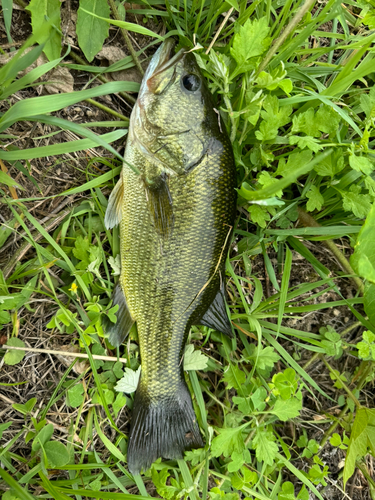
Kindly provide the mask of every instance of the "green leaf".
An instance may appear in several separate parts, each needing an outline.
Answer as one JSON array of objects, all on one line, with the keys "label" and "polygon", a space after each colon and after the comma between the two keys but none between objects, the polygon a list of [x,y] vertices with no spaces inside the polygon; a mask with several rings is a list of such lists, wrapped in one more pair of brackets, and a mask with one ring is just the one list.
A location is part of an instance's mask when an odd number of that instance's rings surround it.
[{"label": "green leaf", "polygon": [[239,427],[233,428],[226,428],[218,429],[220,434],[212,440],[211,449],[212,455],[215,457],[219,457],[220,455],[229,456],[235,451],[239,453],[243,451],[245,447],[244,441],[242,435],[243,428],[250,424],[246,423]]},{"label": "green leaf", "polygon": [[298,383],[296,379],[296,372],[292,368],[288,368],[283,372],[278,373],[273,376],[272,381],[275,385],[276,389],[275,394],[279,394],[285,400],[290,399],[292,395],[296,392],[298,387]]},{"label": "green leaf", "polygon": [[26,415],[31,412],[37,401],[37,399],[36,398],[32,398],[29,400],[24,404],[20,404],[16,403],[12,405],[13,408],[17,411],[18,411],[24,415]]},{"label": "green leaf", "polygon": [[356,245],[355,243],[354,252],[350,258],[351,265],[358,274],[358,275],[374,284],[375,284],[375,254],[374,250],[375,246],[375,202],[374,202],[365,222],[358,235]]},{"label": "green leaf", "polygon": [[[255,67],[255,62],[248,60],[261,55],[267,50],[272,40],[267,36],[270,29],[267,24],[267,17],[262,17],[261,19],[247,20],[242,27],[240,25],[238,32],[234,35],[232,47],[230,51],[232,56],[236,61],[242,73],[243,72]],[[240,70],[235,70],[238,75]]]},{"label": "green leaf", "polygon": [[0,439],[2,439],[3,432],[11,426],[13,422],[11,421],[9,422],[8,422],[0,424]]},{"label": "green leaf", "polygon": [[348,191],[343,191],[341,192],[343,199],[343,207],[345,211],[352,211],[356,217],[361,218],[365,218],[371,209],[371,197],[368,195],[360,194],[361,190],[361,187],[357,185],[351,185]]},{"label": "green leaf", "polygon": [[32,450],[35,452],[39,450],[47,441],[49,441],[53,434],[54,430],[53,425],[51,424],[47,424],[40,430],[34,439],[32,445]]},{"label": "green leaf", "polygon": [[[4,363],[11,366],[15,365],[21,361],[24,357],[25,355],[25,351],[21,350],[7,350],[7,351],[4,357]],[[21,347],[25,347],[25,343],[19,339],[15,337],[11,337],[7,342],[6,345],[10,346]]]},{"label": "green leaf", "polygon": [[170,474],[167,468],[162,469],[159,474],[153,467],[151,473],[152,480],[156,488],[158,494],[163,498],[170,500],[176,496],[176,493],[180,490],[175,486],[167,485],[166,483],[170,475]]},{"label": "green leaf", "polygon": [[126,405],[127,400],[126,398],[122,393],[118,393],[115,400],[113,401],[112,406],[115,416],[116,417],[123,407],[124,408]]},{"label": "green leaf", "polygon": [[82,383],[80,383],[76,385],[67,390],[67,404],[71,407],[76,408],[80,406],[84,400],[84,388]]},{"label": "green leaf", "polygon": [[263,228],[267,227],[267,221],[271,220],[270,219],[270,215],[265,207],[260,206],[256,204],[255,204],[248,206],[248,211],[253,222]]},{"label": "green leaf", "polygon": [[364,173],[366,175],[371,175],[372,171],[374,170],[374,166],[366,157],[362,156],[351,155],[349,158],[349,163],[351,167],[352,168],[357,171],[360,172]]},{"label": "green leaf", "polygon": [[296,170],[302,165],[306,164],[310,162],[312,158],[312,154],[309,150],[305,150],[301,152],[294,152],[289,155],[286,162],[284,158],[280,158],[277,169],[276,174],[284,177],[288,175],[292,172]]},{"label": "green leaf", "polygon": [[0,183],[4,184],[8,186],[15,186],[20,189],[24,189],[15,181],[7,174],[1,171],[0,172]]},{"label": "green leaf", "polygon": [[306,206],[308,211],[321,210],[322,206],[324,202],[324,199],[320,192],[318,187],[313,185],[312,185],[306,195],[309,200]]},{"label": "green leaf", "polygon": [[263,102],[264,111],[260,112],[263,119],[264,120],[260,123],[259,130],[255,132],[257,139],[263,141],[275,139],[279,128],[287,124],[290,120],[290,115],[292,112],[292,107],[291,105],[279,107],[279,101],[276,96],[268,95]]},{"label": "green leaf", "polygon": [[117,383],[114,389],[118,392],[122,392],[130,394],[136,391],[138,384],[141,372],[141,365],[136,371],[135,371],[130,368],[125,368],[124,373],[125,371],[124,375]]},{"label": "green leaf", "polygon": [[194,351],[194,346],[190,344],[185,347],[184,360],[184,370],[188,371],[191,370],[202,370],[207,368],[208,359],[207,356],[203,355],[200,350]]},{"label": "green leaf", "polygon": [[[7,324],[11,321],[11,317],[9,312],[2,310],[0,310],[0,325],[3,324]],[[11,350],[10,352],[12,352]]]},{"label": "green leaf", "polygon": [[69,463],[70,457],[68,450],[65,445],[60,442],[56,441],[48,441],[44,446],[44,450],[47,456],[48,462],[52,468],[57,467],[62,467]]},{"label": "green leaf", "polygon": [[269,412],[274,414],[282,421],[286,421],[293,418],[297,417],[302,409],[302,401],[295,397],[285,400],[281,399],[277,399],[274,408]]},{"label": "green leaf", "polygon": [[267,465],[272,465],[278,452],[278,445],[274,441],[275,437],[271,432],[267,432],[264,428],[259,428],[258,426],[256,433],[252,442],[252,446],[256,451],[256,456],[258,460],[263,462]]},{"label": "green leaf", "polygon": [[322,132],[327,134],[331,134],[335,133],[341,120],[340,115],[330,106],[326,104],[321,105],[315,114],[312,108],[308,109],[307,111],[293,116],[293,121],[292,132],[302,132],[309,136],[316,137],[320,137]]},{"label": "green leaf", "polygon": [[367,446],[373,447],[373,440],[375,429],[375,409],[358,408],[356,414],[351,434],[345,462],[343,477],[344,485],[344,489],[347,482],[354,472],[357,459],[364,457],[367,453]]},{"label": "green leaf", "polygon": [[367,283],[365,287],[364,294],[364,309],[368,317],[370,322],[375,326],[375,284],[373,284]]},{"label": "green leaf", "polygon": [[317,152],[323,148],[323,147],[319,142],[318,140],[313,137],[309,136],[305,136],[301,137],[299,136],[293,135],[289,137],[289,144],[293,145],[297,144],[298,147],[302,150],[305,148],[307,148],[314,152]]},{"label": "green leaf", "polygon": [[111,19],[104,18],[93,13],[83,8],[80,9],[85,13],[89,14],[94,17],[102,20],[119,27],[133,32],[160,39],[160,40],[164,40],[163,37],[144,27],[140,25],[123,21],[119,21]]},{"label": "green leaf", "polygon": [[223,380],[225,382],[228,384],[227,387],[229,389],[234,388],[239,390],[246,380],[246,374],[240,369],[238,365],[233,364],[229,364],[224,373]]},{"label": "green leaf", "polygon": [[60,21],[61,23],[60,10],[61,4],[59,0],[32,0],[27,7],[31,14],[31,20],[33,33],[36,34],[40,31],[43,25],[48,25],[48,32],[37,36],[37,40],[39,44],[45,44],[43,51],[44,51],[48,59],[51,61],[60,57],[61,49],[61,40]]},{"label": "green leaf", "polygon": [[280,356],[277,354],[272,346],[266,346],[268,347],[258,349],[254,349],[252,356],[246,356],[245,359],[251,361],[253,365],[255,365],[257,369],[264,370],[268,368],[271,369],[273,368],[275,363],[280,359]]},{"label": "green leaf", "polygon": [[314,169],[319,175],[323,176],[329,176],[332,178],[338,173],[345,167],[344,157],[340,149],[327,156],[316,165],[315,165]]},{"label": "green leaf", "polygon": [[105,20],[99,19],[91,15],[87,10],[99,16],[106,18],[110,18],[110,9],[107,0],[80,0],[80,6],[78,10],[76,30],[78,39],[79,45],[88,61],[91,62],[96,54],[100,51],[103,45],[104,41],[108,36],[109,32],[109,25]]}]

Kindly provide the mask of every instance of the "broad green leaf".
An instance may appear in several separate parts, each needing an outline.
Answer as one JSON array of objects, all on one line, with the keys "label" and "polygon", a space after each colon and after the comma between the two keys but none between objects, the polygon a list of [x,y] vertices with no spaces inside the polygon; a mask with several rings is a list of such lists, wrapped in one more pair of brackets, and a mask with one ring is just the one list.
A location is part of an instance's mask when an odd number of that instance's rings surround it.
[{"label": "broad green leaf", "polygon": [[367,315],[370,321],[374,326],[375,328],[375,284],[371,284],[369,283],[365,285],[364,296],[364,308]]},{"label": "broad green leaf", "polygon": [[220,455],[229,456],[235,451],[239,453],[245,449],[245,444],[242,435],[243,428],[250,424],[242,424],[244,425],[234,428],[225,428],[219,429],[220,434],[212,440],[211,451],[214,457],[219,457]]},{"label": "broad green leaf", "polygon": [[125,368],[124,375],[117,383],[114,389],[118,392],[122,392],[130,394],[136,391],[138,384],[141,372],[141,366],[135,371],[130,368]]},{"label": "broad green leaf", "polygon": [[301,137],[299,136],[293,135],[289,137],[289,143],[292,145],[296,145],[302,150],[305,148],[307,148],[314,152],[317,152],[323,148],[323,147],[319,142],[318,140],[313,137],[309,136],[305,136]]},{"label": "broad green leaf", "polygon": [[84,388],[82,383],[78,383],[80,384],[75,385],[68,390],[67,393],[67,404],[71,407],[76,408],[80,406],[84,400]]},{"label": "broad green leaf", "polygon": [[351,264],[358,275],[374,284],[375,284],[375,250],[374,252],[375,244],[375,202],[374,202],[365,222],[358,235],[356,245],[355,243],[354,252],[350,259]]},{"label": "broad green leaf", "polygon": [[27,7],[31,14],[31,20],[33,33],[38,33],[44,23],[48,25],[48,36],[38,36],[37,40],[39,44],[46,43],[43,50],[50,61],[51,61],[60,57],[61,49],[61,41],[60,22],[61,24],[60,10],[61,4],[59,0],[32,0]]},{"label": "broad green leaf", "polygon": [[105,18],[110,18],[110,9],[107,0],[80,0],[80,6],[78,10],[76,30],[78,39],[79,45],[88,61],[91,62],[96,54],[100,51],[106,38],[108,37],[109,29],[109,24],[104,20],[96,18],[87,12],[88,11]]},{"label": "broad green leaf", "polygon": [[261,115],[263,119],[259,126],[259,130],[255,132],[257,139],[263,141],[275,139],[279,128],[287,124],[290,120],[289,116],[292,112],[292,107],[291,105],[279,107],[279,101],[276,96],[268,95],[263,102],[264,111],[261,111]]},{"label": "broad green leaf", "polygon": [[255,349],[251,356],[246,356],[245,359],[251,361],[258,369],[263,370],[268,369],[266,368],[273,369],[274,365],[281,357],[277,354],[272,346],[266,346],[265,348]]},{"label": "broad green leaf", "polygon": [[207,368],[208,359],[207,356],[203,355],[200,350],[194,351],[194,346],[190,344],[185,347],[184,360],[183,359],[184,365],[184,370],[188,371],[191,370],[202,370]]},{"label": "broad green leaf", "polygon": [[263,462],[267,465],[272,465],[276,456],[278,452],[278,446],[274,440],[275,438],[272,432],[268,432],[263,428],[258,427],[256,433],[252,442],[252,446],[256,451],[256,456],[258,460]]},{"label": "broad green leaf", "polygon": [[248,211],[253,222],[263,228],[267,227],[267,221],[269,221],[271,217],[266,208],[260,206],[256,204],[255,204],[248,206]]},{"label": "broad green leaf", "polygon": [[240,369],[238,365],[234,364],[229,364],[227,368],[226,368],[224,372],[223,381],[227,383],[227,388],[230,389],[234,387],[235,389],[239,390],[246,380],[246,374]]},{"label": "broad green leaf", "polygon": [[53,434],[54,430],[53,425],[51,424],[47,424],[40,430],[34,439],[32,445],[32,449],[35,453],[37,451],[43,446],[49,441]]},{"label": "broad green leaf", "polygon": [[[267,36],[270,29],[268,26],[266,17],[262,17],[261,19],[247,20],[244,25],[239,27],[239,31],[234,36],[231,50],[231,54],[238,64],[238,65],[242,72],[246,71],[254,67],[254,63],[249,62],[250,59],[259,56],[265,52],[271,43],[271,39]],[[237,74],[240,73],[236,69]]]},{"label": "broad green leaf", "polygon": [[366,157],[362,156],[351,155],[349,158],[349,163],[351,167],[355,170],[363,173],[366,175],[370,175],[374,169],[374,166]]},{"label": "broad green leaf", "polygon": [[60,442],[56,441],[48,441],[43,447],[48,459],[49,464],[52,468],[57,467],[62,467],[69,463],[70,457],[69,453],[65,445]]},{"label": "broad green leaf", "polygon": [[371,199],[370,195],[365,194],[361,194],[361,187],[357,185],[351,185],[348,191],[341,191],[343,199],[343,207],[345,211],[352,211],[355,216],[361,219],[367,216],[371,209]]},{"label": "broad green leaf", "polygon": [[[7,351],[4,357],[4,363],[11,366],[15,365],[21,361],[24,357],[25,355],[25,351],[21,350],[7,350]],[[6,345],[18,347],[25,347],[25,343],[19,339],[15,337],[11,337],[6,344]]]},{"label": "broad green leaf", "polygon": [[349,479],[353,474],[355,469],[356,459],[364,457],[367,453],[367,446],[373,446],[372,440],[375,429],[375,410],[361,407],[357,409],[346,456],[344,471],[343,475],[344,487]]},{"label": "broad green leaf", "polygon": [[302,400],[300,400],[296,397],[287,400],[277,399],[274,408],[269,412],[274,414],[282,421],[287,421],[290,419],[297,417],[302,409]]},{"label": "broad green leaf", "polygon": [[311,170],[320,162],[330,155],[332,152],[332,148],[322,153],[318,154],[316,157],[305,165],[299,167],[293,172],[289,173],[282,179],[278,181],[278,182],[258,191],[250,189],[250,187],[245,181],[241,187],[238,191],[240,196],[247,200],[256,200],[267,199],[273,196],[279,189],[283,189],[288,186],[292,183],[300,176],[305,174]]},{"label": "broad green leaf", "polygon": [[312,154],[310,150],[305,150],[301,152],[294,152],[289,155],[288,156],[286,163],[284,158],[280,158],[277,169],[276,174],[284,177],[288,175],[292,172],[295,171],[302,165],[308,164],[312,158]]},{"label": "broad green leaf", "polygon": [[308,201],[306,206],[308,211],[321,210],[322,206],[324,203],[324,198],[321,194],[318,187],[313,185],[312,185],[306,195],[309,200]]}]

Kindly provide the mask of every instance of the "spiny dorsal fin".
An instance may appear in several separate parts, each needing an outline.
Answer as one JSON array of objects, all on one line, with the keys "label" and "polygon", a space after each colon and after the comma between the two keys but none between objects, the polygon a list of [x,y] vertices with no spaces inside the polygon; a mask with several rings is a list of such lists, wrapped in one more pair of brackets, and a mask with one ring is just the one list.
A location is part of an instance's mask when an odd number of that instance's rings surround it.
[{"label": "spiny dorsal fin", "polygon": [[145,181],[146,193],[149,210],[157,233],[164,239],[168,238],[172,232],[174,223],[173,204],[172,197],[168,185],[168,174],[163,173],[155,179],[154,178],[152,183]]},{"label": "spiny dorsal fin", "polygon": [[104,220],[105,226],[108,230],[112,228],[119,224],[122,218],[122,208],[124,192],[123,185],[122,174],[119,180],[113,190],[109,198]]},{"label": "spiny dorsal fin", "polygon": [[229,336],[229,337],[233,337],[233,335],[230,321],[227,314],[225,303],[225,293],[224,284],[222,281],[221,286],[212,302],[206,312],[203,316],[198,323],[223,333]]},{"label": "spiny dorsal fin", "polygon": [[119,304],[118,312],[116,312],[117,322],[115,323],[106,318],[103,325],[108,337],[109,341],[114,347],[118,347],[123,343],[129,332],[134,322],[129,310],[124,293],[119,283],[115,287],[112,298],[112,306]]}]

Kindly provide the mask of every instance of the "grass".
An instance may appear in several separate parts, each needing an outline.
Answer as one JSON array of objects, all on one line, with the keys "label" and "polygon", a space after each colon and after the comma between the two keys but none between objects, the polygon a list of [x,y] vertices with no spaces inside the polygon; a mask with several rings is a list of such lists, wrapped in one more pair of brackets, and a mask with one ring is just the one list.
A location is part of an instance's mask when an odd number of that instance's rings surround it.
[{"label": "grass", "polygon": [[[373,405],[375,346],[375,264],[373,240],[375,186],[373,145],[375,106],[373,46],[375,11],[370,3],[332,0],[322,3],[313,0],[255,1],[145,0],[125,13],[123,3],[102,0],[90,11],[90,2],[80,1],[80,14],[87,23],[76,23],[76,45],[70,48],[59,25],[67,6],[51,0],[48,13],[18,1],[24,21],[33,20],[33,30],[27,40],[13,42],[18,35],[12,1],[2,0],[2,11],[8,44],[1,51],[14,57],[0,69],[2,112],[0,118],[0,216],[0,329],[2,362],[0,424],[0,489],[3,500],[42,498],[140,499],[150,497],[225,500],[247,499],[374,498],[375,485],[373,473],[375,411]],[[140,360],[135,327],[128,342],[117,351],[110,350],[101,323],[113,314],[110,299],[118,271],[118,232],[106,230],[103,222],[108,196],[121,169],[121,145],[127,132],[129,110],[118,101],[133,103],[139,84],[125,79],[111,83],[105,75],[115,71],[143,70],[162,34],[175,37],[179,44],[193,48],[231,138],[238,170],[238,211],[226,265],[228,309],[236,335],[232,340],[205,327],[193,327],[188,341],[194,348],[186,377],[206,446],[186,453],[183,461],[156,461],[149,470],[133,477],[126,469],[127,437]],[[85,78],[85,87],[72,93],[37,96],[35,88],[59,66]],[[111,17],[127,44],[137,45],[130,55],[104,68],[95,58],[108,34]],[[83,124],[70,118],[76,104],[97,111],[99,118]],[[47,179],[59,169],[73,184],[68,188],[55,180],[46,196]],[[95,26],[97,48],[92,47],[83,26]],[[45,353],[24,357],[30,347]],[[34,67],[44,50],[49,60]],[[75,139],[66,141],[62,131],[69,131]],[[32,138],[24,143],[24,130]],[[82,363],[74,355],[87,355]],[[36,123],[45,127],[40,135]]]}]

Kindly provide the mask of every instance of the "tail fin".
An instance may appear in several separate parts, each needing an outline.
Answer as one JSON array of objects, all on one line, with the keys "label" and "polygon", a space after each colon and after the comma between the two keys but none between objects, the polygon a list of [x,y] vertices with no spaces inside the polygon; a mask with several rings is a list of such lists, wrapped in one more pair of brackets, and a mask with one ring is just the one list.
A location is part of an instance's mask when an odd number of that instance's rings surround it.
[{"label": "tail fin", "polygon": [[185,450],[202,447],[203,443],[196,420],[189,391],[185,384],[182,380],[178,393],[171,395],[166,395],[155,401],[142,391],[140,385],[136,394],[135,399],[127,457],[129,471],[133,474],[139,474],[142,468],[147,470],[155,460],[160,457],[171,459],[181,459]]}]

